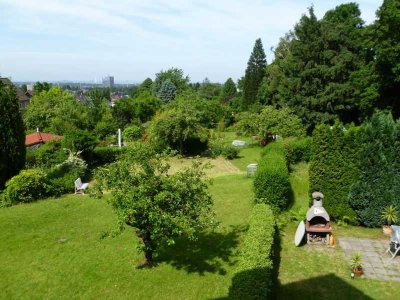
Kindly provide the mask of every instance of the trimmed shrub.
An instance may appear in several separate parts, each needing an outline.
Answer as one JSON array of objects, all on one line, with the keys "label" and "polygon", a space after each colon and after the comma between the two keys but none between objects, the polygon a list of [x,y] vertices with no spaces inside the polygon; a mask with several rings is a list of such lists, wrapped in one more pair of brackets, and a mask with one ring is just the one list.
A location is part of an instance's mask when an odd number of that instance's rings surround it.
[{"label": "trimmed shrub", "polygon": [[136,125],[130,125],[123,130],[122,135],[123,139],[127,142],[131,142],[139,139],[142,138],[144,131],[143,127]]},{"label": "trimmed shrub", "polygon": [[356,212],[361,223],[369,227],[376,227],[381,226],[384,222],[382,215],[384,208],[390,205],[400,207],[400,146],[400,123],[394,121],[391,115],[380,112],[374,115],[365,127],[365,140],[361,155],[360,175],[357,181],[352,187],[349,194],[349,202]]},{"label": "trimmed shrub", "polygon": [[92,151],[98,143],[97,139],[90,131],[77,129],[69,132],[65,136],[63,142],[63,146],[73,152],[82,152],[82,156],[86,159],[91,158]]},{"label": "trimmed shrub", "polygon": [[108,164],[106,163],[111,163],[117,160],[119,156],[125,152],[126,148],[122,147],[123,148],[115,147],[96,147],[93,152],[92,159],[92,163],[97,165]]},{"label": "trimmed shrub", "polygon": [[287,208],[291,200],[291,188],[289,178],[289,174],[285,158],[283,146],[283,142],[275,142],[268,145],[262,154],[263,156],[258,165],[258,167],[254,177],[254,184],[255,196],[258,202],[263,202],[271,205],[274,212],[278,213],[284,209]]},{"label": "trimmed shrub", "polygon": [[311,160],[311,150],[312,138],[309,137],[300,139],[292,138],[284,139],[283,144],[285,154],[285,158],[288,165],[292,165],[298,163],[302,161],[306,161],[307,162]]},{"label": "trimmed shrub", "polygon": [[239,149],[231,145],[216,141],[212,143],[210,148],[213,157],[222,156],[230,160],[237,158],[239,153]]},{"label": "trimmed shrub", "polygon": [[[348,200],[348,195],[351,187],[356,181],[359,175],[359,166],[363,141],[363,127],[350,126],[347,130],[341,123],[337,123],[332,127],[325,125],[321,125],[316,128],[313,133],[312,152],[313,158],[311,162],[309,171],[310,183],[310,192],[319,191],[325,195],[324,206],[332,218],[338,220],[346,216],[353,223],[357,222],[357,217]],[[310,204],[312,200],[310,196]]]},{"label": "trimmed shrub", "polygon": [[232,280],[232,285],[229,290],[229,299],[269,299],[271,292],[272,286],[276,279],[274,269],[274,245],[276,230],[274,217],[272,211],[268,205],[264,204],[256,204],[253,209],[251,218],[249,222],[249,228],[244,240],[242,249],[239,258],[238,265],[235,276]]},{"label": "trimmed shrub", "polygon": [[53,195],[54,190],[45,173],[38,169],[26,169],[28,170],[23,170],[17,175],[11,178],[6,184],[6,189],[4,190],[3,201],[6,205],[11,205],[23,202],[25,203],[34,201]]}]

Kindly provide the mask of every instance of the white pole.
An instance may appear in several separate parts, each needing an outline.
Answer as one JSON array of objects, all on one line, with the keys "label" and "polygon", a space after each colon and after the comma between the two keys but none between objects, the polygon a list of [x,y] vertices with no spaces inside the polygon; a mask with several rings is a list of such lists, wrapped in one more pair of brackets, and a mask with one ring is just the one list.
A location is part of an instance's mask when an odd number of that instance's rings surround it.
[{"label": "white pole", "polygon": [[121,140],[121,129],[118,129],[118,145],[120,149],[122,145]]}]

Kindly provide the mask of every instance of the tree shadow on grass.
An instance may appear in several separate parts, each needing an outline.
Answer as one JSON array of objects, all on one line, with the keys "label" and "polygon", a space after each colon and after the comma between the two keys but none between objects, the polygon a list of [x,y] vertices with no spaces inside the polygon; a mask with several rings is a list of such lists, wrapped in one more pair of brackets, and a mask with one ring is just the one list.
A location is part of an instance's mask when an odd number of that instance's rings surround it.
[{"label": "tree shadow on grass", "polygon": [[237,262],[233,260],[233,256],[236,254],[239,236],[243,232],[248,228],[245,226],[231,226],[227,232],[217,232],[199,233],[197,241],[191,241],[185,238],[178,239],[175,245],[160,249],[155,261],[157,263],[165,262],[170,264],[176,268],[185,270],[189,273],[198,273],[203,276],[205,272],[213,273],[218,273],[222,275],[226,274],[224,267],[225,264],[232,265]]}]

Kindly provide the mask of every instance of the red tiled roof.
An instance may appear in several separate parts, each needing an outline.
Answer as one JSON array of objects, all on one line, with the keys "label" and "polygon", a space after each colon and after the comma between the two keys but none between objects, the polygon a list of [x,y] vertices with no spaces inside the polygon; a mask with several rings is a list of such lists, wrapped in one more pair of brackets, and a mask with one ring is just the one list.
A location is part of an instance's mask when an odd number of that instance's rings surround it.
[{"label": "red tiled roof", "polygon": [[36,132],[25,136],[25,146],[32,146],[40,143],[44,143],[51,140],[64,138],[61,136],[53,134],[40,132]]}]

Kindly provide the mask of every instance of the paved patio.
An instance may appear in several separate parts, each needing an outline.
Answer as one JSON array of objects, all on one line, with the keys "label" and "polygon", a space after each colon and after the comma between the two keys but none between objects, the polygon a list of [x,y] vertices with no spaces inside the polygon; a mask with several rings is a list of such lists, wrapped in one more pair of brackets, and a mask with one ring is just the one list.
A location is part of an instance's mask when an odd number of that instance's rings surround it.
[{"label": "paved patio", "polygon": [[354,252],[361,252],[363,256],[362,261],[364,265],[364,277],[372,279],[400,281],[400,254],[391,261],[391,254],[386,253],[389,243],[389,238],[386,240],[373,240],[362,238],[342,237],[338,238],[340,246],[343,250],[347,259],[349,260]]}]

